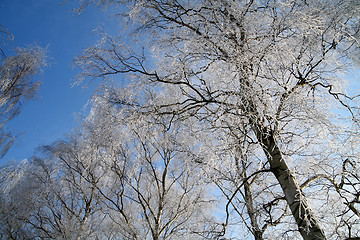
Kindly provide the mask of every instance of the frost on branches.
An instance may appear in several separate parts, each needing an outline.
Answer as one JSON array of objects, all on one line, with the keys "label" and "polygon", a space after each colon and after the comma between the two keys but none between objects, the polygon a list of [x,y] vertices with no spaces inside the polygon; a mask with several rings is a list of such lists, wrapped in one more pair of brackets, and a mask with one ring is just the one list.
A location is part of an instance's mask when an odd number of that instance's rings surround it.
[{"label": "frost on branches", "polygon": [[[18,48],[15,56],[6,56],[0,47],[1,54],[0,65],[0,159],[4,156],[14,141],[14,136],[9,132],[4,129],[4,125],[19,114],[21,110],[22,104],[31,99],[37,94],[40,84],[41,83],[33,80],[34,75],[40,72],[42,68],[46,65],[45,58],[46,60],[45,50],[37,46],[31,46],[27,48]],[[4,29],[0,27],[0,35]],[[2,44],[1,38],[0,40],[0,44]]]},{"label": "frost on branches", "polygon": [[[99,206],[89,208],[94,219],[103,218],[105,236],[119,236],[123,239],[192,239],[196,236],[201,239],[349,239],[360,237],[359,140],[359,93],[347,87],[355,83],[346,81],[345,75],[359,66],[360,6],[356,1],[348,0],[265,1],[209,0],[198,1],[142,0],[137,1],[95,0],[79,1],[82,12],[90,3],[117,12],[122,22],[122,35],[114,36],[104,33],[98,44],[85,50],[75,61],[83,69],[79,81],[89,78],[102,80],[92,111],[86,122],[86,131],[79,140],[67,142],[65,150],[59,144],[50,148],[62,167],[76,172],[94,193],[83,191],[75,195],[66,189],[67,197],[80,196],[82,200],[97,199]],[[94,234],[99,231],[87,220],[87,224]],[[74,178],[70,183],[79,187]]]},{"label": "frost on branches", "polygon": [[84,121],[84,126],[67,139],[44,147],[41,154],[22,167],[22,171],[3,168],[2,173],[14,177],[8,177],[2,181],[2,186],[9,186],[1,192],[1,201],[0,215],[2,236],[23,239],[175,239],[211,239],[216,233],[217,224],[210,213],[215,206],[207,192],[210,186],[199,172],[198,164],[187,160],[192,137],[179,126],[174,125],[169,128],[162,122],[155,122],[152,117],[142,116],[130,109],[119,110],[110,104],[105,96],[94,97],[94,106],[89,117]]},{"label": "frost on branches", "polygon": [[[358,96],[348,94],[344,73],[357,66],[359,53],[359,5],[354,1],[238,1],[217,0],[212,1],[147,1],[89,1],[96,4],[117,7],[129,21],[126,31],[133,30],[132,43],[128,44],[125,38],[117,38],[106,35],[98,45],[88,49],[76,61],[83,69],[83,76],[121,81],[125,76],[133,82],[129,89],[141,84],[148,94],[156,93],[150,101],[140,101],[135,107],[144,114],[170,117],[175,122],[191,119],[198,121],[199,127],[193,134],[198,134],[199,144],[207,145],[208,149],[201,161],[209,176],[219,188],[227,202],[225,209],[224,233],[233,227],[233,221],[246,227],[257,240],[277,235],[284,238],[301,236],[305,239],[350,238],[359,235],[359,225],[358,133],[359,129]],[[111,102],[120,107],[126,105],[126,96],[119,96]]]}]

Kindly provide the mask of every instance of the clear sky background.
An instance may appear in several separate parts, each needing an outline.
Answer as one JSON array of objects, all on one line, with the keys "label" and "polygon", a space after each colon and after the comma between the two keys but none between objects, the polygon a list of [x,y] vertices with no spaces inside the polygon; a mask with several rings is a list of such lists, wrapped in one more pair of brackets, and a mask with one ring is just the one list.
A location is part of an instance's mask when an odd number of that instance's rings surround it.
[{"label": "clear sky background", "polygon": [[55,141],[62,138],[80,123],[78,114],[87,114],[83,109],[91,95],[92,90],[72,86],[77,71],[72,64],[75,56],[80,54],[82,50],[96,43],[99,37],[95,29],[101,26],[106,30],[108,26],[115,23],[106,22],[109,18],[99,9],[91,8],[79,16],[72,12],[77,1],[65,3],[61,0],[0,0],[0,24],[6,28],[14,35],[14,41],[9,43],[5,48],[5,53],[10,56],[16,47],[25,47],[30,44],[37,44],[48,49],[48,65],[42,74],[35,77],[42,82],[38,98],[24,105],[21,113],[7,125],[8,129],[19,136],[13,146],[4,158],[0,160],[0,165],[10,161],[19,161],[31,157],[34,153],[36,148],[42,145],[50,144]]}]

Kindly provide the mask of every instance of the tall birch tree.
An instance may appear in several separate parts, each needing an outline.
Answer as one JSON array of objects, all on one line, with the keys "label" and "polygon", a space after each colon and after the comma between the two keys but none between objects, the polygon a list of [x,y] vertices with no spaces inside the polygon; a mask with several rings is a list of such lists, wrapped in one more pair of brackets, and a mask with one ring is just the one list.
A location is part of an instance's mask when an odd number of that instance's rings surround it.
[{"label": "tall birch tree", "polygon": [[[350,237],[357,234],[359,193],[357,176],[358,148],[354,143],[358,142],[359,121],[358,108],[358,93],[347,87],[344,73],[359,63],[359,3],[350,0],[262,1],[213,0],[191,1],[150,0],[144,1],[108,1],[90,0],[79,2],[82,7],[91,4],[116,7],[130,23],[125,33],[132,32],[131,45],[126,38],[116,38],[105,36],[99,44],[86,50],[77,60],[85,77],[116,78],[119,73],[127,74],[133,81],[146,86],[152,91],[161,93],[153,101],[143,102],[138,106],[143,113],[170,116],[173,120],[196,119],[203,124],[203,131],[221,132],[228,144],[231,139],[239,139],[243,144],[233,144],[234,152],[247,154],[240,160],[254,169],[250,174],[236,169],[241,176],[239,185],[227,199],[232,204],[235,196],[241,188],[245,191],[247,183],[261,172],[267,176],[264,180],[273,182],[273,198],[263,200],[274,204],[279,201],[285,203],[293,218],[282,233],[296,231],[305,239],[327,239],[335,236]],[[125,96],[115,100],[118,105],[129,104]],[[356,176],[353,183],[348,185],[343,181],[349,181],[348,174]],[[204,164],[216,164],[209,157]],[[324,198],[316,196],[316,192],[325,193]],[[249,145],[252,149],[251,155],[246,149]],[[230,145],[222,145],[225,152]],[[256,225],[252,224],[252,230],[256,232]],[[222,163],[230,160],[223,158]]]}]

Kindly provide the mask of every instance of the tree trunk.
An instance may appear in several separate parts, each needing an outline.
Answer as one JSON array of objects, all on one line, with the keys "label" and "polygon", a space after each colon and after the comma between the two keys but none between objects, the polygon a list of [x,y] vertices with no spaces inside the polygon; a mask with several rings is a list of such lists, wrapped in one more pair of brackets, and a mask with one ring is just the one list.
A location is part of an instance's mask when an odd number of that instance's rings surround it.
[{"label": "tree trunk", "polygon": [[326,239],[324,232],[320,227],[320,226],[304,196],[295,178],[283,157],[279,147],[276,142],[275,134],[264,127],[257,126],[255,130],[258,140],[262,143],[262,147],[270,164],[271,171],[277,179],[284,193],[287,202],[298,226],[298,229],[304,240],[315,240],[319,239],[324,240]]},{"label": "tree trunk", "polygon": [[[253,202],[253,198],[250,184],[248,180],[247,179],[247,173],[246,158],[242,152],[241,147],[240,145],[237,149],[237,153],[235,156],[235,160],[238,172],[241,173],[241,178],[246,180],[243,182],[244,192],[244,198],[247,210],[251,223],[252,228],[251,231],[253,235],[255,240],[263,240],[263,232],[260,228],[256,218],[256,211]],[[240,164],[240,160],[241,162],[241,167]]]},{"label": "tree trunk", "polygon": [[263,230],[262,232],[256,220],[255,211],[253,204],[253,198],[251,193],[250,184],[249,185],[248,181],[245,181],[244,186],[245,198],[245,202],[247,207],[247,211],[251,221],[252,229],[253,230],[251,230],[255,240],[263,240]]}]

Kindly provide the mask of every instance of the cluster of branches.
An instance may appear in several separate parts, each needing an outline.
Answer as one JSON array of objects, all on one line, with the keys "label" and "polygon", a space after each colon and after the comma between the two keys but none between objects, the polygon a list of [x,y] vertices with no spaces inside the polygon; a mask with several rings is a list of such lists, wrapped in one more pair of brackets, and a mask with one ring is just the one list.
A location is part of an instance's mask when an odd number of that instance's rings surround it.
[{"label": "cluster of branches", "polygon": [[[130,25],[124,32],[132,32],[132,43],[127,43],[124,38],[105,35],[98,45],[86,49],[75,61],[82,69],[81,78],[104,79],[104,85],[95,101],[85,129],[72,140],[47,147],[47,157],[33,159],[33,163],[40,162],[50,171],[33,171],[23,176],[32,176],[39,172],[49,172],[45,186],[54,186],[49,193],[53,198],[43,197],[40,204],[24,215],[13,214],[15,221],[37,237],[54,238],[74,236],[92,238],[151,239],[247,239],[353,239],[360,236],[359,135],[359,108],[358,95],[347,94],[344,73],[358,63],[360,23],[359,5],[349,0],[273,1],[201,0],[190,1],[174,0],[119,0],[80,0],[80,10],[91,4],[118,9]],[[16,205],[4,189],[4,203]],[[109,87],[109,80],[123,81],[120,87]],[[18,186],[5,181],[4,186]],[[64,184],[51,184],[56,179]]]},{"label": "cluster of branches", "polygon": [[79,131],[68,139],[43,148],[41,155],[16,167],[10,166],[2,168],[1,219],[1,231],[2,239],[181,239],[213,239],[217,226],[210,212],[215,206],[213,200],[207,195],[210,185],[201,178],[196,164],[186,161],[188,149],[183,131],[178,125],[167,130],[162,122],[151,124],[152,120],[127,111],[126,113],[116,111],[108,104],[104,102],[103,97],[99,97],[90,116]]},{"label": "cluster of branches", "polygon": [[20,112],[23,104],[34,97],[38,91],[40,84],[41,83],[33,80],[33,76],[40,72],[42,68],[46,65],[45,58],[46,60],[45,50],[35,45],[24,48],[20,48],[16,49],[16,56],[7,56],[2,48],[6,46],[6,43],[12,40],[13,36],[8,32],[6,28],[0,25],[0,104],[0,159],[4,156],[15,140],[15,136],[11,132],[6,130],[5,126],[7,122],[17,116]]},{"label": "cluster of branches", "polygon": [[[44,147],[38,155],[17,165],[8,165],[1,168],[0,231],[1,239],[205,239],[244,239],[248,238],[269,239],[278,236],[284,239],[298,237],[292,215],[288,208],[284,194],[266,163],[260,168],[254,159],[264,157],[260,152],[256,157],[256,144],[232,137],[230,142],[227,134],[204,131],[202,124],[190,119],[178,121],[170,117],[143,113],[138,101],[146,96],[149,102],[155,93],[147,95],[143,90],[139,95],[132,95],[131,101],[120,108],[114,100],[129,93],[122,90],[105,88],[99,95],[94,97],[93,108],[81,128],[66,139]],[[355,161],[346,158],[339,170],[334,165],[331,172],[304,176],[306,180],[300,186],[302,192],[322,206],[317,212],[330,227],[328,234],[332,238],[357,236],[359,221],[358,207],[360,174]]]}]

